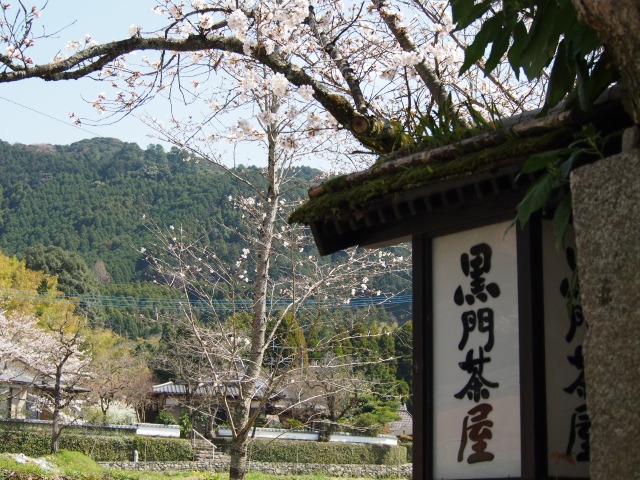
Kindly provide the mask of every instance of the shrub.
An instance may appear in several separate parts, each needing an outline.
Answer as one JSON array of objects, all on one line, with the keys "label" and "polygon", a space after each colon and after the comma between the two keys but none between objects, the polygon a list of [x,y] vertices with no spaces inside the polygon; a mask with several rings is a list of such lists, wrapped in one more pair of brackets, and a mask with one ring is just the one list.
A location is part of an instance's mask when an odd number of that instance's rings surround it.
[{"label": "shrub", "polygon": [[288,418],[283,421],[283,426],[284,424],[285,428],[291,429],[295,429],[299,428],[304,425],[303,422],[295,418]]},{"label": "shrub", "polygon": [[[133,457],[133,451],[138,449],[140,461],[174,461],[191,460],[193,455],[191,445],[187,441],[179,439],[130,436],[106,436],[74,434],[63,431],[59,441],[60,448],[85,454],[97,461],[131,461]],[[33,457],[43,456],[50,452],[51,442],[50,434],[34,431],[0,430],[0,452],[21,453]]]},{"label": "shrub", "polygon": [[411,440],[409,441],[401,441],[399,444],[403,446],[407,449],[407,463],[413,463],[413,441]]},{"label": "shrub", "polygon": [[[285,463],[350,464],[371,464],[398,465],[407,463],[407,449],[402,446],[379,445],[355,443],[298,441],[259,439],[255,439],[249,445],[249,459],[253,461]],[[231,445],[231,438],[218,438],[213,440],[218,452],[229,453]]]},{"label": "shrub", "polygon": [[189,416],[189,412],[186,410],[181,413],[179,418],[178,423],[180,427],[180,438],[189,438],[192,429],[192,425],[191,420]]},{"label": "shrub", "polygon": [[166,411],[164,411],[159,413],[156,419],[156,424],[171,425],[175,425],[176,423],[175,419],[171,413]]}]

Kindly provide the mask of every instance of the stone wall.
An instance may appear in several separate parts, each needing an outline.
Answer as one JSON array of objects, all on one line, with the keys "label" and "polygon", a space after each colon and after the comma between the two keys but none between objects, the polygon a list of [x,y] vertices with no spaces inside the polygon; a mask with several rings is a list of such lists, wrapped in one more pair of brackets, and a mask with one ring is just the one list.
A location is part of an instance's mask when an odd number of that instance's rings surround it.
[{"label": "stone wall", "polygon": [[[332,465],[249,462],[249,471],[280,475],[291,474],[297,475],[310,474],[316,474],[337,477],[395,478],[412,479],[412,464],[398,466],[378,465]],[[228,461],[209,461],[206,462],[100,462],[101,466],[109,468],[120,469],[153,471],[180,470],[226,472],[230,469]]]},{"label": "stone wall", "polygon": [[584,347],[584,370],[587,387],[587,405],[591,424],[590,439],[591,455],[590,472],[592,480],[627,479],[640,479],[640,455],[638,451],[638,427],[640,423],[640,397],[638,390],[640,381],[640,128],[625,132],[622,153],[576,170],[571,177],[582,305],[585,319],[589,327]]}]

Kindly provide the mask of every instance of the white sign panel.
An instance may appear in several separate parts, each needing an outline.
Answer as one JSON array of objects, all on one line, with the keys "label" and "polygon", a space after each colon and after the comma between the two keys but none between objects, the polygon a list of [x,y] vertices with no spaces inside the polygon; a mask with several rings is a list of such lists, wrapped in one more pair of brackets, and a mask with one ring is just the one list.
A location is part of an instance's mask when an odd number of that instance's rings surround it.
[{"label": "white sign panel", "polygon": [[433,239],[434,419],[434,479],[458,479],[516,477],[521,476],[520,423],[520,401],[517,266],[515,227],[504,235],[509,223],[502,223]]},{"label": "white sign panel", "polygon": [[554,238],[550,221],[543,221],[543,265],[544,287],[545,344],[548,450],[548,475],[553,478],[558,477],[589,477],[589,433],[590,423],[586,407],[586,399],[587,391],[584,376],[582,346],[587,327],[583,316],[579,298],[575,257],[575,244],[573,228],[569,228],[564,245],[559,251],[554,248]]}]

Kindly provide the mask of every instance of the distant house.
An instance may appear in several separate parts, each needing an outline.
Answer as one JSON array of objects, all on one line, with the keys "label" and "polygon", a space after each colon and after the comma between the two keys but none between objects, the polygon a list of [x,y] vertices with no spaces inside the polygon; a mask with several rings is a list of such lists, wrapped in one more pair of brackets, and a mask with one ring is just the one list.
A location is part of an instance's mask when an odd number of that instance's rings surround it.
[{"label": "distant house", "polygon": [[[42,373],[21,364],[5,364],[0,373],[0,418],[17,419],[37,419],[47,420],[51,418],[51,413],[44,409],[34,408],[42,403],[38,401],[43,395],[54,393],[55,382]],[[91,390],[77,387],[62,387],[76,393],[87,393]]]},{"label": "distant house", "polygon": [[389,431],[388,434],[396,436],[404,436],[402,435],[413,436],[413,417],[408,411],[405,404],[401,404],[401,405],[397,413],[400,415],[401,419],[397,421],[391,422],[386,425]]},{"label": "distant house", "polygon": [[[152,387],[152,394],[157,399],[158,412],[166,411],[172,414],[177,421],[183,409],[193,408],[210,415],[211,419],[218,423],[226,421],[225,403],[231,403],[237,399],[239,394],[239,389],[232,381],[221,385],[211,380],[192,384],[184,381],[171,381],[161,384]],[[259,380],[251,404],[252,413],[261,405],[263,397],[267,389],[267,384],[265,380]],[[270,397],[269,401],[276,401],[278,395]]]}]

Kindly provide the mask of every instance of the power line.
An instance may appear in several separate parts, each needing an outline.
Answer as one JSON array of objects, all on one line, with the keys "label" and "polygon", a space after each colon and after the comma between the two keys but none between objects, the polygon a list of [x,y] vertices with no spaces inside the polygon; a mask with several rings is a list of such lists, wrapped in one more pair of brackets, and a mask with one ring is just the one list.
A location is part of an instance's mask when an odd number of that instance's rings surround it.
[{"label": "power line", "polygon": [[83,131],[100,138],[107,138],[95,133],[90,131],[78,125],[69,123],[60,119],[22,104],[4,97],[0,96],[0,100],[1,99],[18,106],[26,109],[43,116],[71,127],[76,128]]},{"label": "power line", "polygon": [[[181,310],[188,305],[191,309],[201,311],[213,310],[220,311],[245,311],[253,309],[253,303],[248,300],[235,301],[212,299],[210,301],[177,299],[173,298],[155,298],[116,296],[84,295],[71,295],[67,296],[51,294],[39,294],[32,291],[23,291],[7,289],[0,289],[0,298],[40,302],[64,301],[91,306],[97,306],[124,309],[144,309]],[[310,299],[300,303],[296,303],[296,308],[307,310],[320,308],[358,308],[370,306],[389,306],[412,303],[412,295],[402,295],[392,296],[380,295],[371,297],[335,298]],[[282,298],[267,301],[267,306],[273,310],[284,309],[292,303],[291,299]]]}]

